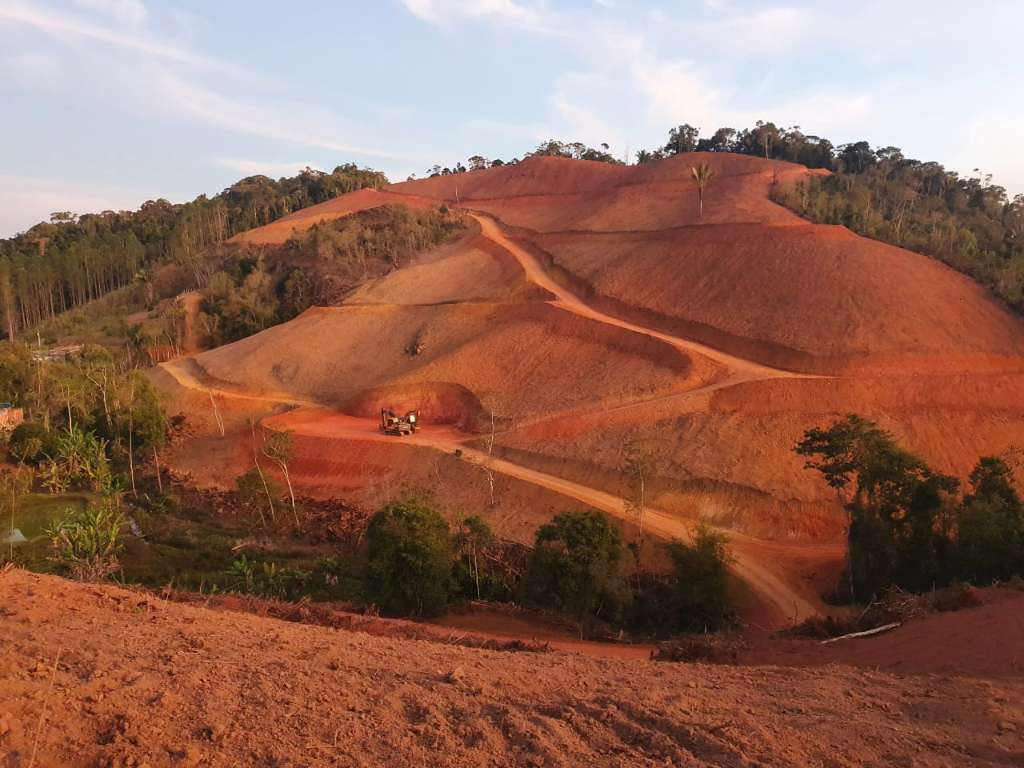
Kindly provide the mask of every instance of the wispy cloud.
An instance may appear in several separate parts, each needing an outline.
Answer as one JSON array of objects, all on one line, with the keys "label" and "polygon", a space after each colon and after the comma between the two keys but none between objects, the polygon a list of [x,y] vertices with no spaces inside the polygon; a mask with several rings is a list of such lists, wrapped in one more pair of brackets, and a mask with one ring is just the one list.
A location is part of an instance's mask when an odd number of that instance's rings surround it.
[{"label": "wispy cloud", "polygon": [[558,36],[566,34],[557,22],[555,13],[544,2],[522,2],[518,0],[403,0],[405,7],[414,15],[435,25],[444,26],[461,21],[484,21],[503,26],[517,28],[539,33]]},{"label": "wispy cloud", "polygon": [[[146,19],[146,8],[137,0],[76,0],[79,6],[105,17],[103,23],[44,10],[33,4],[0,0],[0,25],[5,21],[34,28],[51,36],[59,43],[70,44],[71,40],[92,43],[98,52],[119,53],[134,57],[135,64],[126,67],[124,56],[95,56],[90,65],[100,73],[96,81],[117,81],[134,97],[122,100],[136,109],[179,120],[183,115],[197,122],[256,137],[345,154],[382,158],[395,158],[395,153],[338,137],[353,134],[353,127],[334,113],[298,104],[278,104],[259,89],[259,79],[241,68],[162,39],[135,27]],[[221,71],[247,86],[234,89],[248,96],[229,97],[209,86],[196,68]],[[10,61],[9,66],[29,70],[38,82],[48,74],[53,60],[41,53]]]},{"label": "wispy cloud", "polygon": [[155,38],[149,37],[136,31],[126,32],[95,24],[85,20],[42,10],[23,3],[0,3],[0,20],[28,26],[59,38],[72,37],[86,39],[137,52],[162,60],[222,70],[233,70],[229,65],[215,59]]},{"label": "wispy cloud", "polygon": [[329,135],[330,116],[315,116],[300,106],[292,105],[287,111],[235,100],[164,70],[157,75],[154,84],[162,99],[176,111],[230,130],[268,139],[323,149],[335,152],[385,158],[396,158],[396,153],[376,148],[337,141]]},{"label": "wispy cloud", "polygon": [[246,176],[264,175],[276,178],[295,175],[307,167],[317,168],[317,164],[310,162],[283,162],[224,157],[219,157],[214,159],[217,164]]}]

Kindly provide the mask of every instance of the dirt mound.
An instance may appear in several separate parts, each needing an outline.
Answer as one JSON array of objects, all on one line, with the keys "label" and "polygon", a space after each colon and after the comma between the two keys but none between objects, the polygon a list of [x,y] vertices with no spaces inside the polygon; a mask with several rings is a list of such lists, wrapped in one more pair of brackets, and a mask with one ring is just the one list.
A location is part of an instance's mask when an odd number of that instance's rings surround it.
[{"label": "dirt mound", "polygon": [[147,594],[10,571],[0,576],[0,680],[0,746],[11,764],[79,766],[112,765],[300,766],[356,765],[521,766],[631,765],[744,766],[836,765],[1003,766],[1018,763],[1024,751],[1024,684],[1020,679],[916,678],[837,667],[813,670],[600,660],[564,653],[506,653],[367,634],[165,602]]},{"label": "dirt mound", "polygon": [[465,431],[481,431],[487,413],[480,401],[471,391],[460,385],[434,382],[425,382],[416,384],[387,386],[365,390],[341,406],[342,411],[366,418],[377,418],[382,409],[389,409],[396,413],[405,413],[412,410],[418,411],[420,419],[425,423],[438,424],[452,424]]},{"label": "dirt mound", "polygon": [[445,246],[421,255],[405,268],[395,271],[380,279],[368,282],[358,289],[346,300],[345,304],[434,304],[462,302],[548,300],[551,295],[527,281],[519,264],[507,251],[498,247],[489,239],[478,235],[468,241]]}]

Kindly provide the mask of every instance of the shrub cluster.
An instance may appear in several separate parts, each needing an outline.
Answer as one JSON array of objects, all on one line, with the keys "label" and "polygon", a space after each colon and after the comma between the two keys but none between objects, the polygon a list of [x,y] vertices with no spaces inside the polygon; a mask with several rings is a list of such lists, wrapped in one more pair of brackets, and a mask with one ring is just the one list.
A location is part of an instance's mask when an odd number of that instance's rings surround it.
[{"label": "shrub cluster", "polygon": [[1012,472],[1004,457],[982,457],[970,474],[970,491],[960,496],[960,481],[931,469],[924,460],[900,447],[892,436],[870,421],[851,414],[826,428],[809,429],[794,450],[808,459],[806,466],[821,473],[825,480],[842,495],[849,519],[847,565],[839,595],[856,602],[869,600],[893,586],[918,592],[959,580],[983,585],[1024,573],[1024,502],[1013,483]]}]

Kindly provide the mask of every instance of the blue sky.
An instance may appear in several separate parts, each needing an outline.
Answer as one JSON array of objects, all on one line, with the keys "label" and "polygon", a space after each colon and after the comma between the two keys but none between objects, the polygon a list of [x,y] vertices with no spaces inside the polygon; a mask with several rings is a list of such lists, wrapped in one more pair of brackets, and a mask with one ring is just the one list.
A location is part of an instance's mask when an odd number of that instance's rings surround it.
[{"label": "blue sky", "polygon": [[617,155],[662,144],[670,126],[687,121],[709,133],[723,124],[739,128],[765,118],[840,142],[865,139],[969,173],[979,167],[1014,193],[1024,192],[1024,105],[1019,35],[1024,26],[1024,4],[1018,1],[748,2],[741,0],[385,0],[318,2],[103,0],[0,0],[0,237],[22,230],[54,211],[132,208],[157,196],[179,201],[217,192],[247,174],[290,175],[306,164],[325,169],[349,161],[382,169],[394,180],[476,154],[506,158],[520,156],[546,137],[609,143]]}]

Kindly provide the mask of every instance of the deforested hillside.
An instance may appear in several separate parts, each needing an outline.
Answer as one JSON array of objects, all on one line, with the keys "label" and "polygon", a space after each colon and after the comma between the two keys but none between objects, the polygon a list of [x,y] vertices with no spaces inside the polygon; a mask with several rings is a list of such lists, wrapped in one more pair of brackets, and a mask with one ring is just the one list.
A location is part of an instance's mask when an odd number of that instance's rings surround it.
[{"label": "deforested hillside", "polygon": [[[534,485],[551,511],[576,502],[598,507],[630,524],[626,459],[640,450],[647,459],[648,501],[660,513],[661,536],[683,536],[699,520],[736,536],[737,572],[769,608],[769,624],[792,621],[794,599],[808,616],[817,598],[809,584],[836,565],[847,520],[834,490],[807,469],[792,448],[805,430],[855,412],[877,422],[934,467],[964,481],[980,456],[1001,454],[1024,441],[1024,324],[983,289],[937,261],[830,226],[808,223],[771,200],[773,188],[827,173],[784,162],[720,153],[688,153],[634,167],[545,156],[491,169],[414,181],[346,195],[239,236],[240,242],[273,244],[373,206],[400,204],[458,212],[470,226],[465,235],[359,286],[337,306],[312,308],[294,320],[183,362],[169,363],[161,380],[170,393],[197,388],[207,399],[296,408],[266,421],[274,430],[291,430],[296,444],[296,482],[320,496],[411,480],[448,493],[458,484],[460,506],[487,509],[522,541],[545,513],[526,489]],[[206,482],[227,487],[245,468],[247,428],[221,437],[207,431],[202,455],[213,456],[219,443],[231,457],[212,473],[182,445],[177,461]],[[379,409],[421,409],[424,431],[410,438],[392,438],[376,432]],[[700,208],[693,168],[700,164],[712,171]]]}]

